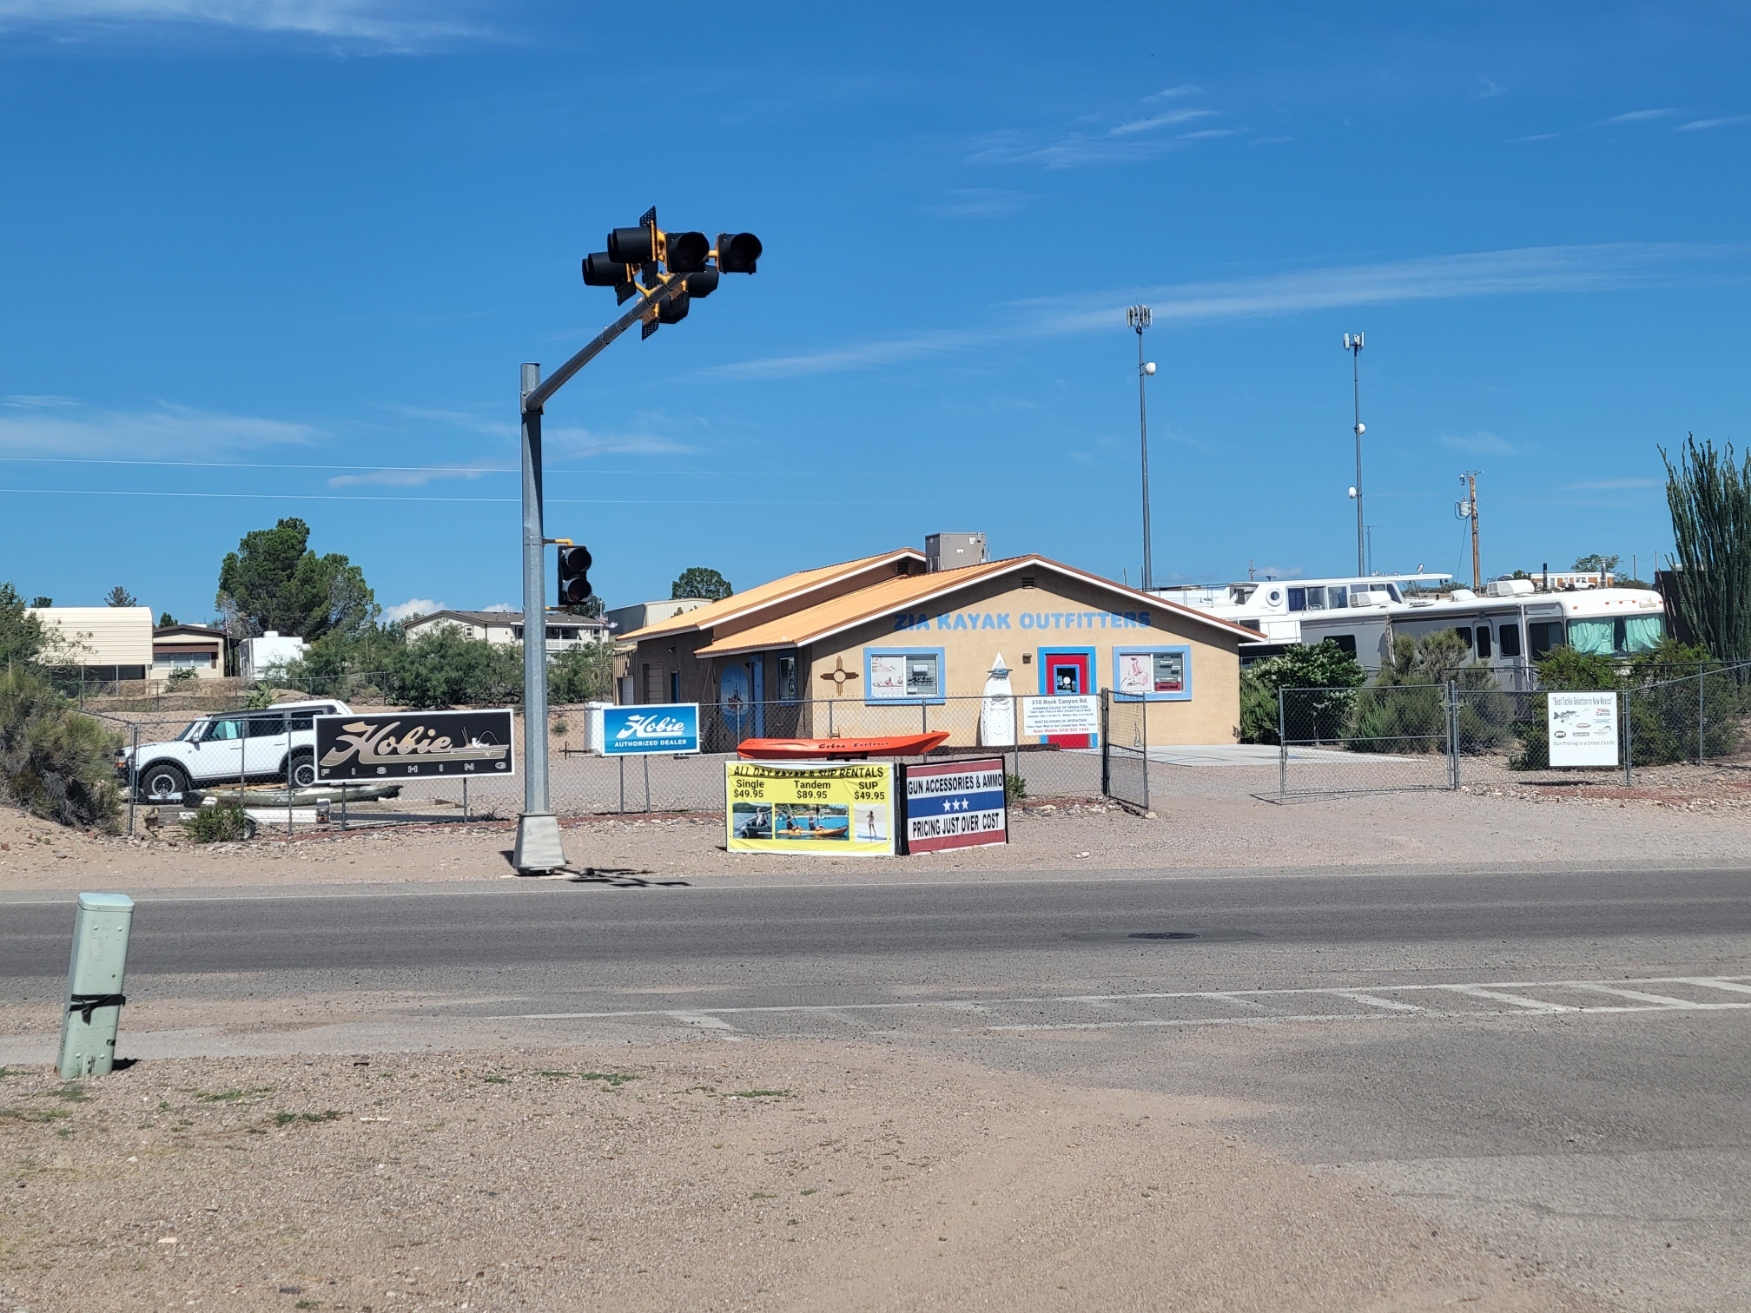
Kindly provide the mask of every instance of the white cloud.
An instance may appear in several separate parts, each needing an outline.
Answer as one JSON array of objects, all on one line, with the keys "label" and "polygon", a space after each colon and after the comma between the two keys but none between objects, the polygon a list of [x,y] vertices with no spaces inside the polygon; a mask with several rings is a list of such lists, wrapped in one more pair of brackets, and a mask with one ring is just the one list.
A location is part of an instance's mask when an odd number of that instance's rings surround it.
[{"label": "white cloud", "polygon": [[1700,119],[1687,122],[1678,126],[1674,131],[1694,131],[1707,130],[1722,126],[1737,124],[1751,121],[1751,115],[1740,114],[1731,116],[1707,119]]},{"label": "white cloud", "polygon": [[544,449],[548,455],[565,458],[583,458],[601,455],[665,455],[691,453],[695,448],[668,438],[647,434],[603,434],[579,427],[544,428],[542,437]]},{"label": "white cloud", "polygon": [[936,329],[787,356],[722,365],[707,372],[740,377],[783,377],[843,372],[1004,342],[1108,331],[1124,322],[1124,306],[1142,301],[1150,304],[1155,322],[1206,322],[1428,300],[1516,294],[1565,293],[1667,285],[1686,277],[1688,268],[1745,254],[1744,246],[1620,243],[1588,246],[1522,248],[1290,271],[1243,280],[1181,284],[1018,303],[1009,322],[982,329]]},{"label": "white cloud", "polygon": [[382,616],[385,623],[395,623],[447,609],[442,603],[431,599],[414,598],[400,604],[384,608]]},{"label": "white cloud", "polygon": [[472,465],[444,467],[387,467],[362,473],[339,475],[327,480],[330,487],[359,486],[420,487],[435,480],[454,479],[476,479],[486,474],[507,472],[506,467],[478,462]]},{"label": "white cloud", "polygon": [[128,412],[91,408],[69,399],[13,396],[0,403],[0,452],[17,455],[87,456],[172,454],[191,456],[307,442],[322,435],[312,426],[249,416],[232,415],[163,403],[155,410]]},{"label": "white cloud", "polygon": [[520,608],[516,605],[506,602],[497,602],[481,608],[482,612],[497,613],[516,613]]},{"label": "white cloud", "polygon": [[1674,108],[1651,108],[1627,112],[1612,116],[1602,121],[1602,125],[1642,122],[1668,116],[1677,112]]},{"label": "white cloud", "polygon": [[1158,128],[1213,116],[1216,111],[1204,109],[1185,109],[1172,111],[1142,119],[1120,123],[1109,130],[1108,136],[1119,137],[1152,131]]},{"label": "white cloud", "polygon": [[1479,431],[1467,434],[1441,436],[1439,443],[1452,450],[1481,455],[1517,455],[1518,449],[1492,432]]},{"label": "white cloud", "polygon": [[955,218],[977,218],[1000,217],[1016,213],[1028,206],[1034,198],[1030,193],[1008,190],[984,188],[969,188],[950,191],[943,202],[923,207],[924,212],[938,217]]},{"label": "white cloud", "polygon": [[1198,93],[1202,89],[1192,84],[1184,84],[1161,90],[1144,97],[1145,102],[1165,100]]},{"label": "white cloud", "polygon": [[116,32],[167,27],[198,27],[315,37],[392,50],[411,50],[449,38],[484,35],[483,28],[441,11],[454,5],[428,5],[409,0],[0,0],[0,30],[37,30],[59,38],[88,38]]}]

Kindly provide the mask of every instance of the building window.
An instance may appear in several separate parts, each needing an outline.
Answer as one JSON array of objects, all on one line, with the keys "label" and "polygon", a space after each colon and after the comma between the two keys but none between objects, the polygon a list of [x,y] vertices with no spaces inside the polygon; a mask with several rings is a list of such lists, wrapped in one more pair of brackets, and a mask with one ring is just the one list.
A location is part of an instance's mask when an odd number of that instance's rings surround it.
[{"label": "building window", "polygon": [[1121,647],[1114,650],[1113,688],[1117,697],[1127,700],[1162,701],[1185,701],[1191,699],[1191,647],[1183,645],[1145,647]]},{"label": "building window", "polygon": [[669,676],[669,702],[674,703],[681,701],[681,675],[679,671],[670,671]]},{"label": "building window", "polygon": [[865,680],[866,700],[872,702],[940,703],[944,701],[945,672],[944,651],[940,648],[908,649],[884,649],[865,649]]},{"label": "building window", "polygon": [[797,700],[797,658],[793,656],[779,656],[776,661],[776,696],[779,701]]}]

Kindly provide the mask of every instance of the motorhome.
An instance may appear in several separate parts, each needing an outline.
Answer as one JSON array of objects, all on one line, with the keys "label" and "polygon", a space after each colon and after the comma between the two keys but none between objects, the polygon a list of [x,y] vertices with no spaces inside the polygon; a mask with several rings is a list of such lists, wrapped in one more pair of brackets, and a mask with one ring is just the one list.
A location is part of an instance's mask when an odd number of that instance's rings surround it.
[{"label": "motorhome", "polygon": [[1626,657],[1655,649],[1666,634],[1663,598],[1651,589],[1576,586],[1545,588],[1529,577],[1488,581],[1481,592],[1451,586],[1450,574],[1406,574],[1240,582],[1216,587],[1199,586],[1155,590],[1168,600],[1205,610],[1259,632],[1260,641],[1241,647],[1242,665],[1280,653],[1287,646],[1332,640],[1372,671],[1387,661],[1395,635],[1419,636],[1444,629],[1456,630],[1470,652],[1468,663],[1490,666],[1507,687],[1523,686],[1530,680],[1530,664],[1560,645],[1582,652]]}]

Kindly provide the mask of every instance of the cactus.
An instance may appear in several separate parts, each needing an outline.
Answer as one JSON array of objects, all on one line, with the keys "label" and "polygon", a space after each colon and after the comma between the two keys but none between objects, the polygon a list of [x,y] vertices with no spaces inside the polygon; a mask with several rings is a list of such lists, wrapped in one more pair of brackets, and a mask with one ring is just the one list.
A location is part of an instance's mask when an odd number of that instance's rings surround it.
[{"label": "cactus", "polygon": [[1674,605],[1682,622],[1716,659],[1731,661],[1751,659],[1751,453],[1742,466],[1735,466],[1732,444],[1719,453],[1711,441],[1700,445],[1690,433],[1676,468],[1664,448],[1659,449],[1668,474],[1667,495],[1673,526],[1676,565]]}]

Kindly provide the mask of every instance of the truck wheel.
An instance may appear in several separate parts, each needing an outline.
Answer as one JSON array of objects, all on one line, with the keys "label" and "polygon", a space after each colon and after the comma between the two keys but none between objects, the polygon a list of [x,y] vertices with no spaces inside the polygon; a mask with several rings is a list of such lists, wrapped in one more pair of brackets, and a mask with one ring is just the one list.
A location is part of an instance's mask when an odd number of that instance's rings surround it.
[{"label": "truck wheel", "polygon": [[305,749],[293,753],[290,758],[290,771],[292,788],[305,788],[313,786],[316,782],[316,771],[314,750]]},{"label": "truck wheel", "polygon": [[155,803],[166,803],[179,800],[190,788],[190,782],[185,772],[175,764],[160,762],[152,765],[138,778],[138,790],[144,800]]}]

